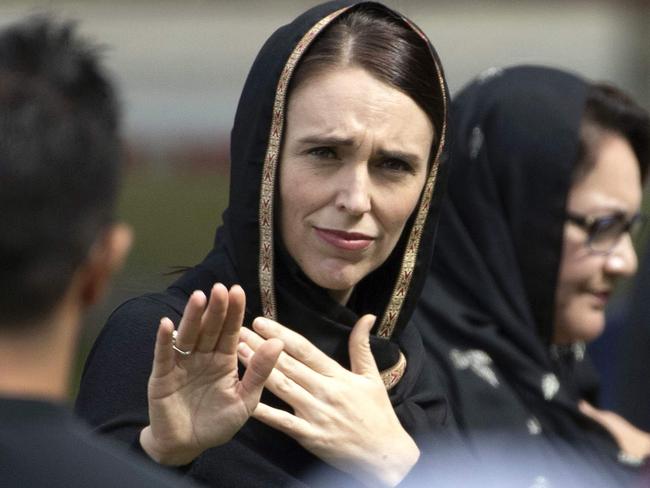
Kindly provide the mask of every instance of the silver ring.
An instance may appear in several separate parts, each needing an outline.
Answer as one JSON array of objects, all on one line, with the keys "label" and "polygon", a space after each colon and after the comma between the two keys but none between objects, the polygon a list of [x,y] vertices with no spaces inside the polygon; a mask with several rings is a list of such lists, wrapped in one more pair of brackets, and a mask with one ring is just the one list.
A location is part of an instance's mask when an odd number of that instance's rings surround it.
[{"label": "silver ring", "polygon": [[174,330],[172,334],[172,348],[177,352],[183,356],[186,357],[190,356],[192,353],[192,351],[185,351],[177,347],[176,344],[178,334],[178,330]]}]

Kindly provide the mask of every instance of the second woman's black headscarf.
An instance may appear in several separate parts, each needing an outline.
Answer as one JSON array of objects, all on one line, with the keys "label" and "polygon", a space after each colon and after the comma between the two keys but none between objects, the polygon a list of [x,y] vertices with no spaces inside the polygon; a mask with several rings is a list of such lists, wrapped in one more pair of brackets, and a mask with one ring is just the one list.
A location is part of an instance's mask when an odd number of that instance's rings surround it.
[{"label": "second woman's black headscarf", "polygon": [[527,66],[502,70],[490,69],[462,91],[452,103],[450,129],[453,141],[449,154],[452,163],[431,270],[414,319],[423,336],[428,353],[447,382],[452,411],[459,426],[468,438],[505,431],[532,439],[560,439],[568,444],[615,459],[619,450],[607,433],[577,410],[578,399],[590,399],[596,384],[582,344],[564,348],[552,346],[555,295],[561,256],[567,197],[579,151],[579,133],[589,85],[577,76],[555,69]]}]

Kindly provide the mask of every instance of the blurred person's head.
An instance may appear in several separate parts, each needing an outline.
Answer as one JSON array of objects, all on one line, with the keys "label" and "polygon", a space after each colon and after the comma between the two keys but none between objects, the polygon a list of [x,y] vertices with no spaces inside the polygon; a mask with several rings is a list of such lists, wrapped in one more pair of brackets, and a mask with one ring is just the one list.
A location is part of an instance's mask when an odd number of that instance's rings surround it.
[{"label": "blurred person's head", "polygon": [[[0,347],[19,351],[10,341],[26,341],[54,337],[58,326],[67,327],[64,336],[76,337],[80,312],[98,299],[114,269],[119,266],[130,244],[130,230],[112,222],[120,167],[119,112],[114,91],[99,62],[96,48],[78,37],[72,24],[56,22],[44,17],[35,17],[10,26],[0,33],[0,214],[2,218],[0,242]],[[67,351],[52,351],[68,360]]]},{"label": "blurred person's head", "polygon": [[0,213],[3,223],[0,239],[0,328],[15,327],[44,318],[63,297],[74,276],[92,254],[102,253],[100,248],[109,244],[120,164],[120,143],[118,131],[118,109],[113,89],[97,60],[96,49],[79,39],[70,24],[60,24],[40,17],[9,27],[0,34]]},{"label": "blurred person's head", "polygon": [[592,340],[602,333],[605,322],[604,310],[616,282],[635,273],[637,266],[637,258],[630,233],[640,223],[639,212],[642,194],[642,183],[646,175],[650,158],[650,118],[646,112],[620,90],[608,85],[593,84],[589,87],[581,125],[577,160],[567,201],[567,215],[556,297],[554,342],[561,344]]}]

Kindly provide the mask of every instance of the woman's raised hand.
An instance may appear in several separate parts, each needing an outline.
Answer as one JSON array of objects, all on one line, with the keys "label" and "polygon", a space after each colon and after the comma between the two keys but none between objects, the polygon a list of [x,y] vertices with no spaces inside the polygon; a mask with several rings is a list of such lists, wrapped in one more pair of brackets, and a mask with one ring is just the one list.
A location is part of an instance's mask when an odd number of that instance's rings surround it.
[{"label": "woman's raised hand", "polygon": [[259,403],[254,414],[255,418],[292,437],[305,448],[329,464],[356,477],[369,485],[394,486],[400,482],[419,458],[419,450],[413,440],[402,427],[394,411],[370,349],[369,334],[376,318],[367,314],[359,320],[353,329],[349,341],[351,372],[344,368],[313,345],[302,336],[271,320],[262,318],[255,319],[253,327],[257,333],[243,327],[241,332],[240,357],[244,364],[252,364],[264,344],[264,340],[279,339],[284,343],[284,350],[266,384],[267,388],[294,409],[294,414]]},{"label": "woman's raised hand", "polygon": [[150,424],[141,431],[140,443],[149,456],[161,464],[172,465],[183,465],[190,462],[207,449],[227,442],[243,425],[257,407],[264,384],[277,360],[283,346],[280,340],[273,339],[260,343],[254,358],[248,363],[246,372],[240,381],[237,366],[237,348],[245,307],[245,295],[243,289],[235,284],[229,291],[221,283],[212,287],[209,302],[203,292],[197,290],[190,296],[178,329],[177,337],[173,339],[174,325],[168,318],[161,319],[156,340],[153,367],[148,386],[148,400]]}]

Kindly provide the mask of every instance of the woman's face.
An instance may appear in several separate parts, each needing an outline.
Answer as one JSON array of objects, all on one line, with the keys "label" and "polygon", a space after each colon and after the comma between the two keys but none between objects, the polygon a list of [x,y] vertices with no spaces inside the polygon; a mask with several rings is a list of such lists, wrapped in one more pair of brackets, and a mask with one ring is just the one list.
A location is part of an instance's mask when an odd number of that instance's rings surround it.
[{"label": "woman's face", "polygon": [[[586,246],[587,232],[582,228],[568,221],[565,225],[563,250],[556,296],[555,327],[555,343],[560,344],[593,340],[601,334],[605,323],[604,309],[617,279],[634,274],[637,266],[637,259],[629,233],[623,235],[609,254],[596,254]],[[639,211],[642,193],[638,161],[627,139],[615,132],[603,131],[598,143],[595,166],[582,178],[573,185],[568,196],[567,210],[574,214],[597,217],[607,216],[619,212],[630,218]]]},{"label": "woman's face", "polygon": [[426,179],[434,128],[425,112],[407,95],[374,78],[363,69],[356,67],[334,68],[309,78],[294,89],[289,101],[280,165],[281,227],[283,241],[290,254],[309,278],[318,285],[329,290],[334,298],[341,303],[346,303],[355,285],[386,260],[398,241],[407,220],[417,204]]}]

